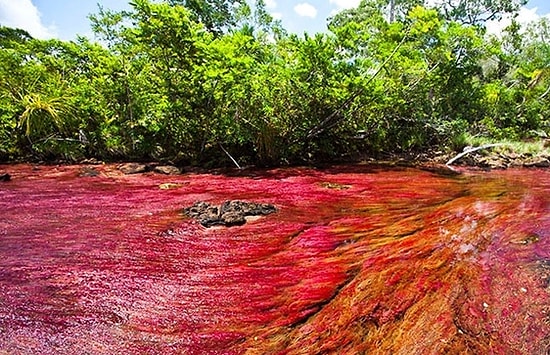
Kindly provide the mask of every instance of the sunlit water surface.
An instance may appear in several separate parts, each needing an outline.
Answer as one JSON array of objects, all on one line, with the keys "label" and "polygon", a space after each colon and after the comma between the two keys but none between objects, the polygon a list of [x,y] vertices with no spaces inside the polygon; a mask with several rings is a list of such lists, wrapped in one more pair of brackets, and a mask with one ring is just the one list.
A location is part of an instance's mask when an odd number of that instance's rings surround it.
[{"label": "sunlit water surface", "polygon": [[[12,175],[12,181],[0,184],[0,354],[433,354],[547,354],[550,348],[550,170],[521,170],[470,172],[451,177],[423,170],[357,166],[326,169],[297,168],[227,174],[123,175],[112,165],[96,166],[99,176],[81,178],[82,166],[43,166],[17,165],[0,167]],[[181,214],[181,209],[201,200],[216,203],[232,199],[274,203],[278,212],[229,229],[221,227],[207,229]]]}]

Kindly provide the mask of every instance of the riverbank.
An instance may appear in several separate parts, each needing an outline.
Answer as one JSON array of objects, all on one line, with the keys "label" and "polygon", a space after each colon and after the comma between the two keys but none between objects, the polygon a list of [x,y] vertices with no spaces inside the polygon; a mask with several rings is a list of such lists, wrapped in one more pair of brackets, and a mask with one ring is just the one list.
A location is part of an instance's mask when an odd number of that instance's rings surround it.
[{"label": "riverbank", "polygon": [[480,141],[479,144],[466,145],[460,150],[447,151],[429,150],[425,152],[401,153],[389,153],[376,158],[366,158],[360,160],[365,163],[412,166],[422,167],[428,165],[442,165],[450,167],[456,166],[465,167],[487,169],[528,168],[546,168],[550,167],[550,139],[531,142],[486,142]]},{"label": "riverbank", "polygon": [[[313,166],[318,167],[349,164],[420,167],[432,166],[449,167],[461,167],[485,169],[532,168],[550,168],[550,138],[533,142],[504,142],[475,144],[466,146],[461,150],[447,151],[432,149],[422,152],[381,153],[375,156],[358,156],[326,161],[315,160],[307,161],[297,164],[289,164],[285,166]],[[136,162],[122,161],[104,161],[93,158],[76,161],[57,160],[53,161],[23,161],[3,162],[4,165],[26,163],[41,165],[50,165],[54,164],[67,165],[82,165],[89,166],[105,164],[117,165],[124,174],[133,174],[153,171],[162,174],[171,175],[188,172],[205,172],[237,168],[239,170],[246,170],[259,167],[254,165],[242,166],[231,160],[214,164],[196,165],[176,163],[163,161],[140,161]],[[93,169],[84,171],[84,175],[93,174]]]}]

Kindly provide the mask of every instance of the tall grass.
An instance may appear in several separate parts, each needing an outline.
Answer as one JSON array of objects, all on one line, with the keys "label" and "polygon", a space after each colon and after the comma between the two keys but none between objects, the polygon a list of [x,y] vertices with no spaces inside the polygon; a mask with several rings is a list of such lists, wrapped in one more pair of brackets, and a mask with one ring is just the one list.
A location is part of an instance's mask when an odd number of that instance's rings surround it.
[{"label": "tall grass", "polygon": [[484,136],[477,136],[464,133],[454,139],[452,143],[453,149],[458,150],[462,150],[466,147],[476,147],[484,145],[497,143],[501,145],[492,148],[493,152],[505,154],[529,155],[533,156],[544,155],[550,155],[550,141],[541,139],[519,141],[506,139],[495,139]]}]

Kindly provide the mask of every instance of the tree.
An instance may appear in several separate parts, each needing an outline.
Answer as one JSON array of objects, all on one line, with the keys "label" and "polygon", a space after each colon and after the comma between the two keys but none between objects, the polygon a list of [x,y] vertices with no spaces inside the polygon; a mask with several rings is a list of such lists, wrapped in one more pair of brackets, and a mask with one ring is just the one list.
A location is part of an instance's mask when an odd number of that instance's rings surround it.
[{"label": "tree", "polygon": [[485,127],[490,134],[497,137],[518,139],[536,136],[547,136],[550,129],[550,121],[547,116],[550,111],[550,105],[547,99],[550,94],[550,49],[548,20],[543,18],[539,21],[531,24],[522,32],[520,26],[514,23],[507,29],[502,39],[493,39],[500,47],[497,58],[498,60],[493,70],[489,72],[490,79],[485,86],[485,104],[486,110],[483,121]]},{"label": "tree", "polygon": [[26,31],[21,29],[12,28],[3,26],[0,26],[0,48],[8,48],[12,47],[14,43],[22,44],[34,38]]},{"label": "tree", "polygon": [[423,0],[362,0],[357,8],[343,11],[329,20],[330,33],[297,35],[289,34],[268,13],[263,0],[253,3],[203,0],[171,1],[133,0],[129,11],[114,12],[100,8],[98,13],[89,17],[102,45],[80,38],[73,42],[36,40],[20,29],[0,28],[0,153],[0,159],[21,156],[73,159],[84,156],[121,159],[167,159],[199,164],[207,162],[224,163],[226,151],[243,163],[275,164],[316,159],[338,158],[354,153],[421,150],[450,143],[463,132],[517,138],[547,132],[550,89],[548,23],[544,20],[524,32],[514,21],[502,39],[483,37],[482,21],[516,10],[520,0],[446,1],[437,9],[418,6]]},{"label": "tree", "polygon": [[439,9],[446,19],[468,25],[479,25],[483,26],[487,21],[494,20],[500,20],[504,14],[508,14],[515,15],[522,5],[527,4],[528,0],[444,0],[429,1],[433,7]]},{"label": "tree", "polygon": [[202,23],[207,30],[215,34],[220,35],[236,25],[235,10],[240,6],[246,5],[246,0],[235,0],[231,1],[223,0],[168,0],[169,4],[174,6],[179,5],[186,7],[191,13],[191,20]]},{"label": "tree", "polygon": [[435,10],[429,10],[418,6],[410,9],[406,17],[390,24],[383,14],[385,2],[363,1],[359,8],[335,17],[330,27],[346,50],[346,54],[361,74],[364,87],[356,89],[355,102],[351,102],[347,114],[355,124],[375,150],[386,149],[387,144],[399,150],[417,149],[428,144],[440,144],[457,130],[476,120],[483,88],[478,84],[480,76],[480,61],[487,53],[482,39],[475,28],[444,20]]}]

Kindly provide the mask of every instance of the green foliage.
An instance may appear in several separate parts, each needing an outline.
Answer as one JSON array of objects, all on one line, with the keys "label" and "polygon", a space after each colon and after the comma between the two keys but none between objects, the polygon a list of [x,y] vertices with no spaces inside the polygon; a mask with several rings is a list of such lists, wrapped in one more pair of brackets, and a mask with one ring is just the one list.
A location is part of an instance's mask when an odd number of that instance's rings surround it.
[{"label": "green foliage", "polygon": [[487,21],[492,20],[500,20],[504,14],[516,14],[520,7],[527,4],[528,0],[485,0],[481,1],[477,0],[456,0],[452,1],[444,0],[436,0],[434,4],[444,16],[448,20],[457,22],[468,25],[473,25],[484,26]]},{"label": "green foliage", "polygon": [[23,30],[0,27],[0,143],[0,158],[77,159],[90,156],[105,159],[163,159],[198,164],[231,164],[219,146],[224,147],[242,163],[276,164],[308,161],[312,159],[337,159],[356,154],[420,150],[447,147],[460,148],[472,136],[490,139],[519,139],[549,135],[550,83],[548,21],[544,19],[523,31],[514,23],[502,39],[483,35],[483,20],[515,11],[522,0],[477,1],[461,0],[455,8],[448,8],[448,1],[433,9],[423,8],[417,0],[363,0],[357,8],[343,11],[329,20],[329,33],[299,36],[287,33],[268,13],[263,0],[255,1],[255,7],[244,1],[188,0],[157,1],[133,0],[131,11],[113,12],[102,8],[89,18],[102,45],[83,38],[71,42],[35,40]]},{"label": "green foliage", "polygon": [[219,35],[236,24],[236,17],[235,10],[240,6],[246,5],[246,1],[242,0],[235,0],[231,1],[223,0],[169,0],[168,3],[174,6],[180,5],[189,9],[192,15],[192,19],[196,22],[200,22],[207,29],[211,32]]},{"label": "green foliage", "polygon": [[60,113],[63,109],[62,98],[55,97],[43,98],[40,94],[28,94],[22,97],[21,100],[24,110],[19,117],[20,118],[19,127],[23,128],[27,137],[30,137],[36,135],[40,136],[49,131],[53,127],[55,130],[62,131],[64,127],[64,121],[60,119]]}]

